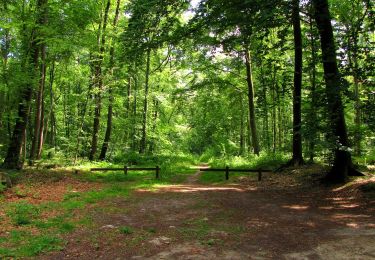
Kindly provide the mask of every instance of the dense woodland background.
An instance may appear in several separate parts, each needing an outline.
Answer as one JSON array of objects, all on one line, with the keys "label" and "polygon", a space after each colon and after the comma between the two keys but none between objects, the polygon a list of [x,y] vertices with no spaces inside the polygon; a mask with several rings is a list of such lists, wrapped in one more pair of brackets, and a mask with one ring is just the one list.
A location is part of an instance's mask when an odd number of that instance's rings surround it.
[{"label": "dense woodland background", "polygon": [[344,180],[348,175],[355,174],[351,156],[355,155],[355,163],[365,164],[375,160],[374,17],[373,3],[369,0],[328,0],[317,0],[309,1],[289,0],[208,0],[198,1],[176,0],[167,1],[159,0],[2,0],[0,6],[0,158],[4,159],[3,168],[22,168],[26,162],[31,165],[41,160],[67,161],[71,164],[77,164],[83,159],[128,163],[140,156],[153,155],[198,155],[203,162],[213,158],[241,157],[250,160],[257,155],[271,158],[280,157],[292,159],[286,165],[297,165],[315,161],[335,166],[329,175],[331,179]]}]

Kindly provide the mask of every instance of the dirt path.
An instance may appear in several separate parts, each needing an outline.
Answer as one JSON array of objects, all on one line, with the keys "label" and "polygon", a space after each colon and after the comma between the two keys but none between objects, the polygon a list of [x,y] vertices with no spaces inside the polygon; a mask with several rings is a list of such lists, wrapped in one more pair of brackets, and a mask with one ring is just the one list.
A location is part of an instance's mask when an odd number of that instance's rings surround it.
[{"label": "dirt path", "polygon": [[66,236],[67,244],[65,250],[42,256],[46,259],[224,259],[375,259],[375,201],[359,198],[353,194],[321,187],[305,189],[300,187],[274,188],[265,188],[267,181],[261,183],[250,181],[245,185],[229,185],[213,186],[196,184],[200,173],[198,172],[187,179],[186,184],[165,186],[155,191],[137,190],[130,197],[106,200],[87,208],[86,214],[94,221],[90,228],[84,228]]},{"label": "dirt path", "polygon": [[185,182],[187,184],[197,184],[202,173],[199,169],[200,168],[209,168],[208,164],[207,163],[203,163],[198,166],[194,167],[195,168],[198,170],[193,174],[188,177]]}]

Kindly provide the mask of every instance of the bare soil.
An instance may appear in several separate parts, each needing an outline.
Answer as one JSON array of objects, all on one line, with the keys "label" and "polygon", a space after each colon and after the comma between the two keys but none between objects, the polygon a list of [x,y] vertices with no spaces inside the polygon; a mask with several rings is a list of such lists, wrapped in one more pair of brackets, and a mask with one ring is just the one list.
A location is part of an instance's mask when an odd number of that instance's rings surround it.
[{"label": "bare soil", "polygon": [[89,205],[81,214],[89,216],[93,220],[91,226],[80,228],[65,236],[66,246],[64,250],[37,257],[40,259],[341,259],[375,259],[375,203],[373,197],[364,196],[359,187],[368,182],[375,182],[374,178],[355,182],[348,186],[326,187],[316,183],[316,177],[302,178],[297,170],[286,173],[266,175],[261,183],[249,178],[241,178],[238,183],[230,185],[202,185],[198,183],[200,172],[188,178],[185,184],[163,186],[155,190],[140,189],[133,192],[130,196],[107,199],[95,204]]}]

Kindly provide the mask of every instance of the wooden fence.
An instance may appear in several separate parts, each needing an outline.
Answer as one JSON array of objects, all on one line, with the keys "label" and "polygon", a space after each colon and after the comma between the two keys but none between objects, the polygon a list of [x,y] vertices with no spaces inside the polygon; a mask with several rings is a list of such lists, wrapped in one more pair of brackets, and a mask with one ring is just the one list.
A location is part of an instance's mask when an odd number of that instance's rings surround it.
[{"label": "wooden fence", "polygon": [[228,180],[229,178],[229,172],[257,172],[258,174],[258,181],[261,181],[262,179],[262,172],[272,172],[271,170],[259,169],[231,169],[227,166],[226,168],[201,168],[198,170],[202,171],[206,171],[221,172],[225,172],[225,179]]},{"label": "wooden fence", "polygon": [[155,175],[156,179],[159,179],[160,177],[160,168],[161,167],[157,166],[154,168],[130,168],[126,166],[122,167],[124,168],[91,168],[90,171],[123,171],[125,175],[127,175],[129,171],[155,171]]}]

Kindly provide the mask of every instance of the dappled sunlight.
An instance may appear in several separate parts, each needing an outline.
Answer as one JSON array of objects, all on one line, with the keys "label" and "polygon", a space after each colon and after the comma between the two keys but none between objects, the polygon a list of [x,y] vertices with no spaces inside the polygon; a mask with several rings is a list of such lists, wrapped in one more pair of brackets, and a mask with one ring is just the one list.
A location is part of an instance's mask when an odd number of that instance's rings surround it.
[{"label": "dappled sunlight", "polygon": [[354,228],[358,229],[360,226],[358,223],[347,223],[346,226],[353,228]]},{"label": "dappled sunlight", "polygon": [[[188,185],[159,185],[158,187],[154,186],[152,187],[155,189],[136,189],[137,192],[152,192],[156,193],[169,192],[184,193],[205,192],[218,192],[225,191],[244,192],[249,191],[249,189],[241,188],[243,187],[227,186],[210,186]],[[250,190],[256,190],[256,188],[255,188],[251,189]]]},{"label": "dappled sunlight", "polygon": [[332,210],[335,208],[332,206],[322,206],[317,208],[320,208],[318,209],[328,210]]},{"label": "dappled sunlight", "polygon": [[303,205],[285,205],[281,207],[283,208],[297,210],[305,210],[309,209],[309,206]]},{"label": "dappled sunlight", "polygon": [[327,198],[324,200],[328,200],[333,202],[333,203],[337,202],[349,200],[354,198],[352,197],[347,198],[339,197],[330,197],[332,198]]},{"label": "dappled sunlight", "polygon": [[341,208],[355,208],[359,207],[359,204],[358,204],[352,203],[354,204],[345,204],[338,206]]},{"label": "dappled sunlight", "polygon": [[311,221],[308,221],[304,224],[307,224],[305,225],[312,228],[316,228],[317,227],[316,223]]},{"label": "dappled sunlight", "polygon": [[348,219],[355,219],[370,218],[373,216],[362,214],[334,214],[330,217],[333,219],[341,220]]},{"label": "dappled sunlight", "polygon": [[208,165],[201,165],[199,166],[192,166],[188,168],[198,170],[201,169],[207,169],[211,167]]},{"label": "dappled sunlight", "polygon": [[253,219],[246,222],[247,227],[249,228],[254,227],[252,228],[256,227],[260,228],[261,227],[266,227],[271,226],[271,223],[264,221],[266,220],[261,220],[257,218],[255,219]]}]

